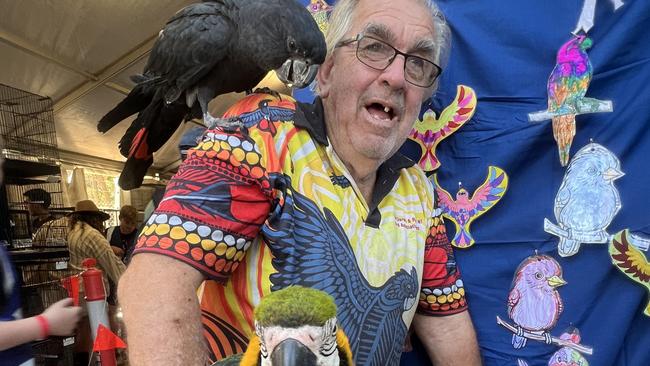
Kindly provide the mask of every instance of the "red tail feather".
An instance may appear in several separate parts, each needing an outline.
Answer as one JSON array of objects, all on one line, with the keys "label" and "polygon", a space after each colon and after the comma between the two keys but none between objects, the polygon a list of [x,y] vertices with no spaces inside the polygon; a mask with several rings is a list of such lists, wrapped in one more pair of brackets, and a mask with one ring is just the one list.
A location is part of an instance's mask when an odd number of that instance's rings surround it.
[{"label": "red tail feather", "polygon": [[134,138],[129,151],[129,157],[135,157],[136,159],[140,159],[144,160],[149,158],[151,156],[146,140],[148,133],[147,128],[141,128],[137,133]]}]

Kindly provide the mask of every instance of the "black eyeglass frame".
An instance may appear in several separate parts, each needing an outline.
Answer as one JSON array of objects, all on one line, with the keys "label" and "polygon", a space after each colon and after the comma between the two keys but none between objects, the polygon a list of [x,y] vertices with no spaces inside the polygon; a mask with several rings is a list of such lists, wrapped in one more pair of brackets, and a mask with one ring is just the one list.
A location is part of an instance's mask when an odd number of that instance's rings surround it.
[{"label": "black eyeglass frame", "polygon": [[[357,42],[357,46],[355,51],[355,55],[360,62],[369,67],[376,70],[382,71],[390,66],[398,55],[402,55],[405,59],[404,64],[404,76],[406,81],[415,86],[426,88],[431,87],[436,81],[442,72],[442,68],[435,63],[422,57],[405,53],[397,49],[387,42],[374,37],[366,35],[362,32],[354,38],[352,38],[338,42],[334,48],[338,48],[350,45],[355,42]],[[393,49],[394,53],[392,57],[389,58],[386,66],[382,68],[367,64],[359,55],[359,42],[364,38],[368,38],[381,43]],[[433,65],[437,72],[430,83],[427,85],[421,85],[409,80],[406,70],[406,66],[409,58],[414,58]]]}]

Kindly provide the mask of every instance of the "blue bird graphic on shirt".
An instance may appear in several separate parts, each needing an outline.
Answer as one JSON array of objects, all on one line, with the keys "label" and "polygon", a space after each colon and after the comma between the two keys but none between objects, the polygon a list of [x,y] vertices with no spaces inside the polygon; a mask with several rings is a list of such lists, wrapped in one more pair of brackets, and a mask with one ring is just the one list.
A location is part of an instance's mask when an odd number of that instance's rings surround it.
[{"label": "blue bird graphic on shirt", "polygon": [[238,117],[245,127],[251,127],[260,124],[261,120],[266,120],[270,124],[269,128],[272,124],[272,122],[281,121],[283,122],[292,120],[295,112],[295,110],[279,106],[268,104],[273,101],[269,99],[262,99],[258,104],[258,108],[252,111],[240,114]]},{"label": "blue bird graphic on shirt", "polygon": [[334,297],[338,310],[337,317],[349,339],[356,365],[392,365],[398,363],[407,332],[407,326],[402,317],[403,313],[411,309],[416,303],[419,290],[417,272],[415,268],[399,270],[380,287],[373,287],[362,274],[347,236],[334,214],[325,207],[322,213],[314,202],[303,195],[288,188],[284,205],[277,205],[272,215],[262,229],[262,233],[274,256],[272,263],[277,272],[270,276],[273,291],[292,285],[298,285],[315,288],[326,292]]}]

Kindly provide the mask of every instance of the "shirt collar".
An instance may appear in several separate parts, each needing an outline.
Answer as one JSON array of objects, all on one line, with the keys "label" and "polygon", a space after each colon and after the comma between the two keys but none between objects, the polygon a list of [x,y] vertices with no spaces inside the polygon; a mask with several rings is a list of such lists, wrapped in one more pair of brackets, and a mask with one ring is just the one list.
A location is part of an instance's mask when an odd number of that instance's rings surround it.
[{"label": "shirt collar", "polygon": [[[327,133],[324,118],[324,111],[321,97],[316,97],[313,103],[307,103],[297,102],[298,106],[294,115],[294,125],[300,128],[307,130],[312,137],[319,143],[328,147]],[[396,172],[403,168],[407,168],[413,166],[415,162],[398,152],[397,152],[380,166],[380,170],[386,169],[391,170]]]}]

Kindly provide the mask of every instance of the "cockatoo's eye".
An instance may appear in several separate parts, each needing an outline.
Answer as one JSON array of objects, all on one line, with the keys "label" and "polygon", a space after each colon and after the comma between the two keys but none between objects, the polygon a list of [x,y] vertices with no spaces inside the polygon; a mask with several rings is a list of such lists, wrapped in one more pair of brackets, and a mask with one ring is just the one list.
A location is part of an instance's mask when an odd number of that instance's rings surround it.
[{"label": "cockatoo's eye", "polygon": [[543,274],[540,272],[536,272],[534,275],[536,279],[540,280],[543,279]]},{"label": "cockatoo's eye", "polygon": [[597,171],[595,167],[590,167],[589,169],[588,167],[587,173],[591,175],[596,175],[597,173]]},{"label": "cockatoo's eye", "polygon": [[289,37],[287,41],[288,50],[291,52],[295,51],[297,48],[296,41],[291,37]]}]

